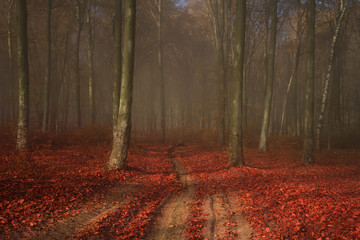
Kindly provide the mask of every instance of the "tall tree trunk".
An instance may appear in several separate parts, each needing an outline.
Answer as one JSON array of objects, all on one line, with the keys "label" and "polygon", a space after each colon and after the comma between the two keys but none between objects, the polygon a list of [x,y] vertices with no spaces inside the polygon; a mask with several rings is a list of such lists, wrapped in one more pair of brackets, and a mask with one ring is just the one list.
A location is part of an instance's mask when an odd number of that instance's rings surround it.
[{"label": "tall tree trunk", "polygon": [[82,0],[77,0],[77,9],[78,27],[75,50],[76,57],[74,65],[75,69],[75,84],[76,104],[76,114],[77,128],[81,128],[81,106],[80,85],[80,46],[81,34],[83,23],[83,7],[81,1]]},{"label": "tall tree trunk", "polygon": [[107,166],[109,168],[123,168],[126,162],[127,154],[130,142],[131,128],[131,116],[132,94],[134,64],[135,36],[135,27],[136,5],[136,0],[125,0],[125,8],[124,31],[124,47],[121,88],[120,100],[117,124],[115,136],[113,143],[112,150]]},{"label": "tall tree trunk", "polygon": [[48,130],[49,112],[49,92],[50,88],[51,70],[51,16],[52,0],[47,0],[48,4],[47,9],[47,50],[46,61],[47,63],[45,72],[44,85],[44,92],[43,107],[44,107],[43,111],[42,132],[46,132]]},{"label": "tall tree trunk", "polygon": [[246,0],[237,0],[236,11],[235,47],[233,69],[232,84],[232,102],[231,121],[230,148],[230,158],[229,165],[234,166],[239,165],[244,165],[243,149],[242,136],[242,106],[243,98],[242,100],[243,92],[244,63],[245,41],[246,15]]},{"label": "tall tree trunk", "polygon": [[273,88],[274,71],[275,53],[276,42],[277,20],[277,0],[272,0],[271,5],[271,18],[270,41],[268,53],[267,64],[267,68],[268,78],[266,84],[266,91],[264,109],[263,121],[262,126],[260,139],[259,146],[259,150],[267,151],[267,140],[269,127],[271,107]]},{"label": "tall tree trunk", "polygon": [[296,77],[297,70],[299,62],[300,51],[301,41],[301,40],[298,36],[296,47],[294,54],[294,60],[291,74],[287,88],[284,103],[282,110],[281,116],[280,133],[284,133],[284,128],[285,114],[287,102],[291,87]]},{"label": "tall tree trunk", "polygon": [[314,63],[315,57],[315,0],[307,0],[307,26],[306,49],[306,71],[305,94],[305,112],[304,141],[303,160],[303,164],[314,164],[314,77],[315,67]]},{"label": "tall tree trunk", "polygon": [[16,149],[21,152],[28,150],[29,144],[28,140],[29,122],[29,76],[28,53],[28,48],[27,25],[27,11],[26,0],[16,0],[17,20],[17,40],[18,62],[18,69],[19,91],[19,113],[17,131],[17,142]]},{"label": "tall tree trunk", "polygon": [[114,28],[114,52],[115,50],[114,59],[114,70],[113,93],[113,139],[115,139],[115,136],[118,116],[120,97],[121,76],[122,74],[122,0],[115,0],[115,5]]},{"label": "tall tree trunk", "polygon": [[94,49],[94,25],[92,21],[93,15],[92,17],[91,4],[91,0],[87,0],[87,9],[88,35],[88,57],[89,77],[89,100],[90,120],[90,124],[93,125],[95,124],[94,99],[94,61],[93,57]]},{"label": "tall tree trunk", "polygon": [[265,29],[264,48],[263,56],[264,62],[264,86],[264,97],[266,94],[266,89],[268,78],[268,46],[269,20],[270,16],[269,15],[269,5],[268,0],[264,0],[265,14]]},{"label": "tall tree trunk", "polygon": [[320,151],[320,137],[323,125],[324,118],[325,114],[328,91],[328,90],[332,68],[333,63],[335,46],[337,41],[338,35],[343,18],[347,8],[348,2],[347,0],[346,0],[344,4],[340,7],[340,14],[338,19],[336,22],[336,26],[334,34],[332,41],[331,48],[330,57],[330,61],[328,66],[327,71],[325,82],[323,89],[323,93],[322,98],[320,111],[319,118],[316,130],[315,141],[315,149],[316,151]]},{"label": "tall tree trunk", "polygon": [[161,136],[161,140],[164,144],[165,140],[165,111],[165,99],[164,101],[165,95],[164,88],[165,82],[164,84],[163,69],[163,42],[162,44],[163,39],[162,35],[163,27],[162,4],[162,0],[158,0],[158,11],[159,15],[158,28],[158,63],[160,78],[160,106],[161,114],[160,112]]},{"label": "tall tree trunk", "polygon": [[218,111],[217,125],[218,129],[218,142],[222,147],[225,143],[225,126],[226,118],[225,120],[226,108],[226,93],[225,58],[224,43],[225,25],[224,27],[225,16],[224,12],[225,6],[225,1],[220,1],[214,0],[210,0],[210,3],[214,18],[215,35],[216,43],[217,56],[218,72],[218,79],[219,83],[218,88],[218,96],[219,100]]},{"label": "tall tree trunk", "polygon": [[11,107],[11,120],[15,120],[15,105],[14,101],[15,97],[15,91],[14,72],[13,52],[12,39],[12,20],[14,4],[14,0],[8,0],[9,5],[9,9],[7,19],[8,29],[7,34],[8,50],[8,54],[10,66],[10,73],[11,87],[10,91],[11,103],[10,109]]}]

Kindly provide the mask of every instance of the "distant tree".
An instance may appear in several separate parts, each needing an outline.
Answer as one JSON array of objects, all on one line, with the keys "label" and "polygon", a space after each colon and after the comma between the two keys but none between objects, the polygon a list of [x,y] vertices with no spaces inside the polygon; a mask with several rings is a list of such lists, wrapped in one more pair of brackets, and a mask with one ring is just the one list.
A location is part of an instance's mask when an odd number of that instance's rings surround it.
[{"label": "distant tree", "polygon": [[128,150],[130,142],[131,128],[131,117],[132,95],[134,65],[135,36],[136,3],[136,0],[125,0],[125,8],[124,31],[124,36],[123,40],[124,44],[124,48],[122,68],[122,77],[120,99],[117,123],[116,132],[113,141],[112,151],[107,166],[109,168],[123,168],[125,165]]},{"label": "distant tree", "polygon": [[[158,60],[158,64],[160,84],[160,124],[161,136],[161,140],[164,144],[165,140],[166,123],[165,104],[165,84],[164,80],[163,61],[163,0],[154,0],[157,9],[157,13],[151,9],[150,10],[150,12],[157,26],[158,31],[157,32],[157,44]],[[147,0],[147,2],[149,6],[151,8],[152,5],[151,0]]]},{"label": "distant tree", "polygon": [[218,89],[219,94],[218,95],[219,100],[218,111],[218,119],[217,123],[218,133],[218,142],[221,146],[225,144],[225,130],[226,98],[226,72],[227,68],[225,62],[225,51],[224,44],[226,43],[225,38],[225,15],[226,1],[209,0],[210,7],[212,15],[214,26],[216,50],[217,51],[218,79],[219,82]]},{"label": "distant tree", "polygon": [[305,98],[305,126],[303,158],[303,164],[314,164],[314,77],[315,67],[314,63],[315,55],[315,0],[307,0],[307,25],[306,48],[306,69]]},{"label": "distant tree", "polygon": [[18,62],[18,69],[19,91],[19,113],[17,131],[17,143],[16,147],[18,151],[22,152],[28,150],[29,145],[28,141],[29,121],[29,76],[28,53],[28,47],[27,24],[27,11],[26,0],[16,0],[17,22],[17,40]]},{"label": "distant tree", "polygon": [[114,52],[115,50],[114,59],[114,69],[113,92],[113,138],[115,138],[116,129],[118,116],[120,96],[121,77],[122,73],[122,0],[119,1],[115,0],[114,23]]},{"label": "distant tree", "polygon": [[89,99],[90,121],[91,126],[95,124],[94,99],[94,57],[93,59],[94,51],[94,43],[95,25],[93,22],[95,11],[92,11],[91,3],[92,1],[91,0],[87,0],[87,12],[88,34],[88,60],[89,74],[88,79],[89,95]]},{"label": "distant tree", "polygon": [[[284,131],[285,114],[287,103],[290,91],[293,85],[295,89],[293,92],[295,96],[294,95],[295,104],[292,106],[294,115],[296,115],[292,118],[296,120],[294,121],[298,121],[297,118],[296,93],[297,95],[296,86],[296,80],[298,69],[300,57],[300,51],[302,36],[303,34],[302,19],[304,11],[301,10],[301,0],[297,0],[296,2],[297,8],[297,21],[295,25],[294,30],[296,33],[296,39],[294,39],[295,43],[295,49],[294,53],[292,69],[290,77],[288,84],[284,102],[281,115],[280,132],[281,133],[285,132]],[[292,125],[293,129],[293,133],[298,133],[297,128],[298,124],[296,123]]]},{"label": "distant tree", "polygon": [[232,166],[240,165],[244,165],[243,149],[242,136],[242,117],[240,116],[242,112],[242,102],[243,80],[245,44],[246,13],[246,0],[237,0],[236,11],[236,18],[235,41],[235,53],[233,61],[233,67],[234,65],[232,80],[232,103],[231,120],[230,147],[230,160],[229,164]]},{"label": "distant tree", "polygon": [[165,91],[164,89],[165,85],[164,81],[163,64],[163,35],[162,37],[163,29],[163,17],[162,4],[162,0],[158,0],[158,4],[157,2],[158,8],[159,17],[158,26],[158,62],[160,77],[160,103],[161,115],[160,113],[161,122],[160,120],[161,126],[161,140],[164,144],[165,140],[165,127],[166,129],[165,122]]},{"label": "distant tree", "polygon": [[267,73],[266,90],[264,108],[263,120],[259,145],[259,150],[267,151],[267,140],[269,127],[271,108],[273,89],[274,70],[275,56],[276,41],[277,23],[277,0],[271,0],[271,18],[270,41],[267,55],[266,59],[267,65]]},{"label": "distant tree", "polygon": [[8,52],[8,54],[10,65],[10,72],[11,88],[11,92],[10,94],[12,102],[11,103],[11,117],[13,121],[15,118],[15,106],[14,100],[15,96],[14,85],[15,85],[14,80],[14,68],[15,68],[14,64],[13,55],[12,32],[13,20],[13,16],[14,0],[8,0],[9,7],[7,19],[7,23],[8,27],[7,32]]},{"label": "distant tree", "polygon": [[47,0],[47,26],[46,24],[47,29],[47,33],[46,37],[47,39],[47,43],[46,66],[45,70],[44,87],[44,92],[43,107],[44,107],[43,111],[42,132],[46,132],[48,130],[49,110],[49,91],[50,87],[51,71],[51,16],[52,0]]},{"label": "distant tree", "polygon": [[76,111],[77,127],[81,129],[81,107],[80,86],[80,48],[81,32],[83,27],[84,19],[85,5],[83,1],[81,0],[77,0],[76,4],[77,8],[77,14],[78,26],[76,39],[75,52],[76,56],[75,57],[75,82],[76,106]]}]

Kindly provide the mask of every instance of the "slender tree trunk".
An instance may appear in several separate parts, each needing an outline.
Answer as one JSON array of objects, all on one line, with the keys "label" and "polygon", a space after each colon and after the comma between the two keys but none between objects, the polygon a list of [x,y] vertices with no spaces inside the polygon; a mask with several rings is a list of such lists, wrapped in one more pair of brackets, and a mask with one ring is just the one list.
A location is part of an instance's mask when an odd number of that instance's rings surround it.
[{"label": "slender tree trunk", "polygon": [[218,129],[218,142],[221,147],[225,144],[225,125],[226,121],[225,117],[226,111],[226,88],[225,63],[224,40],[225,29],[224,25],[225,17],[224,11],[225,7],[225,1],[220,1],[220,3],[216,0],[210,0],[210,3],[212,10],[214,18],[215,35],[216,41],[217,58],[218,70],[219,71],[218,76],[219,83],[218,90],[218,96],[219,100],[218,111],[217,125]]},{"label": "slender tree trunk", "polygon": [[284,103],[282,110],[281,116],[280,133],[284,133],[284,126],[285,114],[287,102],[291,87],[293,83],[296,76],[298,66],[299,62],[300,50],[301,43],[301,39],[298,38],[297,40],[297,44],[296,49],[294,55],[294,60],[291,74],[287,88]]},{"label": "slender tree trunk", "polygon": [[82,123],[81,116],[81,105],[80,84],[80,46],[81,34],[83,23],[83,7],[81,1],[82,0],[78,0],[77,3],[77,9],[78,25],[78,29],[77,33],[75,51],[76,57],[74,65],[75,69],[75,84],[76,104],[76,113],[77,127],[81,129],[81,121]]},{"label": "slender tree trunk", "polygon": [[307,27],[306,50],[306,72],[305,95],[305,123],[304,130],[305,132],[304,139],[303,164],[314,164],[314,77],[315,67],[314,63],[315,57],[315,0],[307,0]]},{"label": "slender tree trunk", "polygon": [[29,124],[29,76],[28,53],[28,48],[27,25],[27,11],[26,0],[16,0],[17,20],[17,40],[18,62],[18,69],[19,91],[19,113],[17,131],[17,142],[16,149],[21,152],[27,151],[29,146],[28,138]]},{"label": "slender tree trunk", "polygon": [[163,22],[162,9],[162,0],[159,0],[158,5],[159,18],[158,25],[158,62],[160,78],[160,108],[161,112],[160,115],[161,121],[160,119],[161,129],[161,140],[164,144],[165,140],[165,126],[166,128],[165,119],[165,99],[164,101],[165,96],[164,85],[165,85],[164,81],[163,70],[163,45],[162,41],[163,41],[162,33],[163,29],[163,25],[162,20]]},{"label": "slender tree trunk", "polygon": [[8,50],[8,54],[10,66],[10,73],[11,87],[10,91],[11,103],[10,109],[11,107],[11,120],[15,120],[15,105],[14,101],[15,97],[15,91],[14,72],[13,52],[12,39],[12,20],[14,4],[14,0],[8,0],[9,4],[9,9],[7,19],[8,29],[7,34]]},{"label": "slender tree trunk", "polygon": [[87,12],[88,32],[88,57],[89,77],[89,100],[90,120],[90,124],[93,125],[95,124],[94,100],[94,61],[93,57],[94,49],[94,25],[92,21],[91,0],[87,0],[87,8],[88,14]]},{"label": "slender tree trunk", "polygon": [[44,107],[43,111],[42,132],[46,132],[48,130],[49,112],[49,92],[50,88],[51,70],[51,16],[52,0],[47,0],[48,4],[47,15],[47,52],[46,61],[47,63],[45,72],[44,87],[44,92],[43,107]]},{"label": "slender tree trunk", "polygon": [[111,154],[107,166],[109,168],[124,168],[126,162],[127,154],[130,142],[131,128],[131,116],[132,94],[134,64],[135,36],[135,27],[136,5],[136,0],[125,0],[125,9],[124,32],[124,44],[123,65],[120,100],[118,117],[116,131]]},{"label": "slender tree trunk", "polygon": [[266,89],[268,78],[268,46],[269,20],[269,12],[268,8],[269,8],[268,0],[264,0],[265,10],[265,30],[264,49],[263,55],[264,63],[264,97],[266,94]]},{"label": "slender tree trunk", "polygon": [[275,57],[276,37],[277,26],[277,0],[272,0],[271,8],[271,23],[270,44],[268,54],[268,63],[267,68],[268,78],[266,84],[266,91],[264,109],[263,121],[262,126],[260,139],[259,146],[259,150],[267,151],[267,140],[269,127],[271,108],[272,97],[273,91],[274,67]]},{"label": "slender tree trunk", "polygon": [[120,97],[121,76],[122,74],[122,0],[115,0],[115,7],[114,30],[114,46],[115,50],[114,61],[114,70],[113,93],[113,139],[115,139],[115,136],[118,116]]},{"label": "slender tree trunk", "polygon": [[235,48],[234,62],[233,65],[234,66],[232,80],[232,107],[231,118],[230,151],[230,158],[229,165],[234,166],[239,165],[244,165],[243,149],[242,136],[242,105],[244,68],[245,37],[246,19],[246,0],[237,0],[236,11]]},{"label": "slender tree trunk", "polygon": [[332,68],[333,63],[335,46],[337,41],[338,35],[343,18],[349,1],[345,1],[345,4],[341,6],[339,19],[337,20],[336,25],[335,32],[332,40],[330,57],[330,61],[328,66],[327,71],[325,82],[323,89],[323,93],[322,98],[320,112],[319,118],[316,130],[315,141],[315,149],[316,151],[320,151],[320,137],[323,125],[324,118],[325,114],[328,91],[328,90]]}]

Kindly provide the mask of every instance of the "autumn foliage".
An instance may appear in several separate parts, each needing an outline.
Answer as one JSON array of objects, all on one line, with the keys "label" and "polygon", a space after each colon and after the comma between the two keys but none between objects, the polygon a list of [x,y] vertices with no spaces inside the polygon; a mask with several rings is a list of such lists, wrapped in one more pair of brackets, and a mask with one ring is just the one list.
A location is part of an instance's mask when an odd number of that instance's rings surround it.
[{"label": "autumn foliage", "polygon": [[[109,191],[114,188],[124,189],[128,190],[116,209],[101,217],[73,237],[77,239],[143,239],[158,220],[169,197],[183,193],[185,187],[181,184],[172,164],[169,154],[169,148],[175,149],[172,154],[183,166],[194,181],[195,191],[190,207],[185,231],[187,239],[204,239],[203,233],[206,226],[203,204],[206,198],[216,193],[221,193],[225,196],[234,196],[245,218],[250,224],[253,230],[253,236],[260,239],[360,239],[360,185],[359,152],[354,150],[332,150],[316,155],[317,163],[313,166],[302,166],[300,162],[301,158],[301,144],[295,139],[284,140],[272,138],[268,153],[259,152],[249,138],[245,142],[245,153],[246,167],[227,167],[228,158],[227,151],[195,144],[180,146],[133,142],[130,151],[126,170],[103,170],[104,166],[110,153],[111,145],[105,132],[89,133],[89,129],[70,133],[71,138],[63,136],[32,137],[32,150],[27,156],[15,154],[12,133],[3,130],[0,145],[0,238],[11,239],[33,235],[59,223],[66,221],[86,210],[91,211],[95,206],[104,201]],[[236,235],[229,228],[224,239],[236,239]],[[229,225],[236,224],[229,218]]]}]

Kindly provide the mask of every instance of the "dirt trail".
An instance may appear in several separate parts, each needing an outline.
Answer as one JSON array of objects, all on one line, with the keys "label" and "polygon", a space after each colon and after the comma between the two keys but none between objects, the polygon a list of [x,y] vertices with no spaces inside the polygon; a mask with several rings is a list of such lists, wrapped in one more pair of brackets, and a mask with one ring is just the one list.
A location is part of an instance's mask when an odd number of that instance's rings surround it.
[{"label": "dirt trail", "polygon": [[169,150],[169,157],[173,163],[174,169],[177,173],[179,177],[180,182],[185,185],[186,189],[181,195],[177,196],[171,196],[163,208],[163,210],[157,222],[150,233],[146,239],[151,240],[162,240],[181,239],[185,239],[185,233],[187,220],[188,214],[189,216],[190,205],[194,197],[194,190],[193,179],[188,175],[183,167],[175,158],[172,154],[174,147]]},{"label": "dirt trail", "polygon": [[103,217],[121,207],[124,203],[128,201],[125,197],[131,192],[135,190],[128,186],[121,185],[109,190],[102,201],[94,207],[90,208],[85,208],[81,210],[79,214],[69,219],[62,222],[59,222],[47,229],[43,231],[34,233],[29,233],[30,237],[26,237],[26,239],[50,239],[54,240],[71,239],[75,237],[78,233],[84,230],[92,224],[96,222]]},{"label": "dirt trail", "polygon": [[221,193],[216,193],[205,200],[203,207],[206,218],[207,223],[203,233],[205,238],[210,240],[223,239],[234,239],[245,240],[252,239],[252,231],[250,225],[246,221],[242,215],[240,205],[236,196],[227,196]]}]

